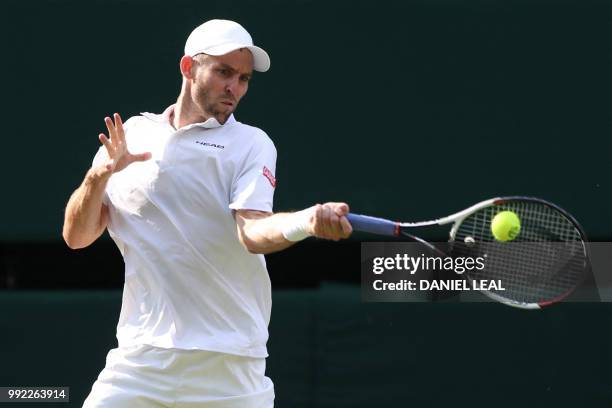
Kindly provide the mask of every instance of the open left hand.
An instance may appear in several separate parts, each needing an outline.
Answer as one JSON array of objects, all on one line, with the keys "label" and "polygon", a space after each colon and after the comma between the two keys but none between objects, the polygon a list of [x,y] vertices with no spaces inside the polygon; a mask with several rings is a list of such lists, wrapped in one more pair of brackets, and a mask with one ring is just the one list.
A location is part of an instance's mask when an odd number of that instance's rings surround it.
[{"label": "open left hand", "polygon": [[112,119],[108,117],[105,118],[105,122],[109,135],[108,139],[102,132],[99,136],[99,140],[105,147],[109,157],[105,165],[105,172],[112,173],[118,172],[122,170],[132,163],[139,161],[145,161],[151,158],[151,153],[147,152],[138,154],[133,154],[128,151],[123,124],[120,115],[116,113],[114,115],[114,124]]}]

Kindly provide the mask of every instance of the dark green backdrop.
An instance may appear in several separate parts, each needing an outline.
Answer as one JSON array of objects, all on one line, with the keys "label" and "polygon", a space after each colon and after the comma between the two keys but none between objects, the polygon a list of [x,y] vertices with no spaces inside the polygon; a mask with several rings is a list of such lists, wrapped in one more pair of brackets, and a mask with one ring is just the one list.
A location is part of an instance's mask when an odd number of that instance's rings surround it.
[{"label": "dark green backdrop", "polygon": [[439,1],[186,1],[10,1],[3,3],[0,24],[4,46],[2,72],[4,97],[3,158],[0,162],[4,193],[0,208],[7,216],[0,225],[0,240],[51,240],[59,238],[64,204],[88,167],[98,145],[97,134],[104,130],[103,117],[116,111],[127,117],[143,111],[159,112],[176,99],[180,85],[178,63],[186,37],[194,26],[210,18],[230,18],[242,22],[273,58],[270,72],[256,75],[249,92],[239,108],[237,118],[265,129],[276,143],[278,154],[276,209],[299,209],[317,201],[344,200],[356,210],[397,218],[421,219],[442,216],[499,193],[544,196],[574,213],[594,239],[612,238],[607,222],[601,220],[610,200],[611,73],[612,3],[600,1]]},{"label": "dark green backdrop", "polygon": [[[361,304],[359,288],[343,285],[324,285],[319,289],[274,291],[267,373],[275,382],[276,407],[304,408],[439,407],[501,408],[529,407],[552,408],[604,408],[612,405],[612,378],[609,346],[612,330],[609,320],[602,319],[612,311],[608,304],[564,304],[539,312],[527,312],[492,303],[434,304],[397,303]],[[106,352],[117,345],[113,335],[121,294],[114,291],[64,293],[26,292],[0,294],[0,324],[5,331],[0,341],[0,385],[62,385],[71,387],[71,407],[79,407],[104,364]]]},{"label": "dark green backdrop", "polygon": [[[517,194],[541,196],[564,206],[580,220],[593,240],[612,239],[607,213],[612,194],[610,180],[612,65],[612,3],[602,1],[552,0],[270,1],[121,0],[80,2],[75,0],[7,1],[0,6],[0,40],[2,44],[2,186],[0,242],[15,246],[59,240],[65,202],[84,174],[98,146],[97,134],[104,130],[103,117],[116,111],[127,117],[142,111],[159,112],[175,100],[181,83],[177,67],[184,41],[193,27],[210,18],[230,18],[242,22],[272,57],[272,68],[267,74],[257,74],[236,118],[265,129],[278,147],[276,210],[295,209],[326,200],[347,200],[354,210],[396,218],[418,219],[442,216],[494,195]],[[357,287],[324,286],[320,289],[274,291],[269,364],[281,407],[475,406],[490,407],[604,407],[612,404],[611,310],[607,304],[567,304],[539,313],[526,313],[494,304],[361,304]],[[119,307],[119,292],[24,292],[7,290],[0,293],[0,385],[72,385],[76,402],[80,402],[102,366],[105,353],[115,344],[113,334]],[[30,281],[63,271],[45,269],[45,257],[29,262],[40,270],[16,271],[18,263],[4,262],[0,267],[30,276]],[[322,255],[315,246],[294,264]],[[346,259],[358,275],[357,255]]]}]

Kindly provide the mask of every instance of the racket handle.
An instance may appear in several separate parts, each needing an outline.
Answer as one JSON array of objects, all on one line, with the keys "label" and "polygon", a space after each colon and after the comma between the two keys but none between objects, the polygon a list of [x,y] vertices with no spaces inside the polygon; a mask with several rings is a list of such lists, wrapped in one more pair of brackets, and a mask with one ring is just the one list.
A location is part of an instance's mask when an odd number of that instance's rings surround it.
[{"label": "racket handle", "polygon": [[354,230],[381,235],[394,236],[398,236],[400,231],[400,227],[398,222],[394,222],[386,219],[352,213],[348,213],[347,218]]}]

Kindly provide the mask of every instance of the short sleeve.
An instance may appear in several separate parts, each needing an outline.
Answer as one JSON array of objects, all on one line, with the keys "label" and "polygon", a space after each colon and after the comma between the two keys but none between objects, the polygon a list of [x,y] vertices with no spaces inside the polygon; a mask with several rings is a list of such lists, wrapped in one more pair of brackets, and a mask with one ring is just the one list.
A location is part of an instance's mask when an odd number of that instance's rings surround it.
[{"label": "short sleeve", "polygon": [[273,197],[276,184],[276,180],[275,176],[277,152],[273,142],[264,134],[263,134],[246,158],[237,176],[232,185],[229,208],[234,210],[245,209],[269,212],[273,212]]}]

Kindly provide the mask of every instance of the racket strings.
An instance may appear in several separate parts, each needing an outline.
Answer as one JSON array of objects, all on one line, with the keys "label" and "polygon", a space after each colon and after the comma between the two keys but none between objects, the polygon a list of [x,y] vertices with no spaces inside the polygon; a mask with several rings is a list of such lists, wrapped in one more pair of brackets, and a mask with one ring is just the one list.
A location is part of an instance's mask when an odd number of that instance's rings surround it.
[{"label": "racket strings", "polygon": [[[459,256],[485,256],[485,267],[482,271],[474,270],[469,273],[468,277],[473,280],[499,280],[505,290],[491,291],[502,297],[521,303],[538,303],[564,296],[577,286],[583,277],[586,261],[586,253],[581,233],[565,215],[553,208],[538,202],[513,201],[502,204],[484,208],[467,217],[457,229],[454,244],[454,255]],[[491,232],[491,221],[498,212],[507,210],[515,212],[521,221],[520,233],[513,241],[502,242],[496,241]],[[469,236],[475,243],[465,243]]]}]

